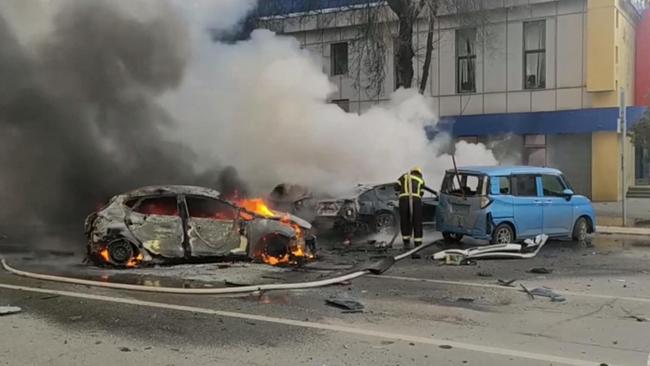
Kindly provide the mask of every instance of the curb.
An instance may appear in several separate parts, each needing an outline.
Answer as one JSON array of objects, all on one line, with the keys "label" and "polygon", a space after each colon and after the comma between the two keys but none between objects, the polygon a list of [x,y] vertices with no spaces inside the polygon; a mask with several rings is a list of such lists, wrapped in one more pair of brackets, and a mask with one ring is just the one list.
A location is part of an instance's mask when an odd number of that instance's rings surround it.
[{"label": "curb", "polygon": [[650,228],[627,227],[613,226],[596,226],[596,234],[616,234],[633,235],[650,236]]}]

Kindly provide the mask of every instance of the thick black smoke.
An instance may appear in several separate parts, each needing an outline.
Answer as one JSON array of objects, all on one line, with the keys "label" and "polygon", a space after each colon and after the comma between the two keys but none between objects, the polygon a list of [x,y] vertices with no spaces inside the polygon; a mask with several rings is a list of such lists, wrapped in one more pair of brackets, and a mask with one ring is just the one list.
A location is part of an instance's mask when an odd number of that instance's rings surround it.
[{"label": "thick black smoke", "polygon": [[[169,10],[144,20],[128,16],[111,6],[108,0],[70,2],[62,8],[54,21],[54,30],[34,52],[28,52],[21,46],[0,13],[0,227],[0,231],[35,226],[73,225],[80,233],[83,218],[112,195],[147,184],[202,184],[219,188],[219,173],[197,173],[193,166],[195,157],[191,148],[164,138],[168,129],[181,128],[156,102],[156,96],[179,85],[189,56],[189,37],[181,20]],[[238,182],[226,181],[229,190]]]}]

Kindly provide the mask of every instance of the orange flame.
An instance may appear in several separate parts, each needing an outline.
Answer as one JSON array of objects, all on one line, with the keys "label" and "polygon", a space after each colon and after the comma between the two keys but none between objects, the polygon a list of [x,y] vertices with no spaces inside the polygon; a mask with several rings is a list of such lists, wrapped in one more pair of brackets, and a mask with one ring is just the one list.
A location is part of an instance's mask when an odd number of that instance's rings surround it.
[{"label": "orange flame", "polygon": [[[296,239],[289,249],[287,254],[279,256],[272,256],[266,253],[261,253],[258,258],[263,262],[274,266],[278,265],[295,264],[298,260],[307,259],[313,259],[314,257],[305,246],[304,233],[301,227],[292,221],[288,214],[282,217],[279,221],[284,225],[289,226],[294,230]],[[237,205],[247,210],[263,217],[270,218],[278,215],[269,208],[263,199],[259,198],[251,199],[239,199],[235,201]],[[244,220],[251,220],[254,218],[249,214],[243,211],[241,215]]]},{"label": "orange flame", "polygon": [[247,210],[255,213],[267,218],[275,216],[275,214],[266,204],[263,199],[257,198],[255,199],[243,199],[236,201],[237,204]]},{"label": "orange flame", "polygon": [[99,253],[101,257],[105,262],[110,263],[110,258],[109,253],[107,248],[103,248]]},{"label": "orange flame", "polygon": [[[128,268],[134,268],[138,266],[142,261],[144,257],[142,253],[138,253],[137,255],[129,259],[125,266]],[[103,248],[99,253],[99,255],[105,263],[112,263],[108,249],[109,248]]]}]

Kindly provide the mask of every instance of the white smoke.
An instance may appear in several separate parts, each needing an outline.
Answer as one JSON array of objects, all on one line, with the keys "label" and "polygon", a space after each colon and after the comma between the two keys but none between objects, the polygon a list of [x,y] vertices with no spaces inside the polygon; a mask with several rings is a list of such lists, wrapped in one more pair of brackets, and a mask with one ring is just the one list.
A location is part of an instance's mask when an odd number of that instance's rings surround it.
[{"label": "white smoke", "polygon": [[[255,30],[249,40],[232,45],[215,43],[206,35],[194,40],[195,55],[181,89],[165,97],[165,103],[182,127],[179,133],[183,140],[202,150],[199,165],[208,164],[217,159],[224,164],[234,165],[253,187],[263,191],[280,182],[300,183],[321,191],[341,192],[359,183],[391,182],[412,166],[422,166],[430,186],[438,187],[445,170],[453,166],[450,156],[438,153],[449,142],[442,136],[433,141],[427,139],[424,129],[426,124],[435,124],[437,119],[426,98],[411,90],[397,90],[388,104],[374,107],[361,115],[343,112],[338,106],[327,103],[327,97],[336,89],[322,70],[322,65],[292,37],[279,36],[267,30]],[[486,146],[459,142],[455,148],[458,165],[497,164],[496,160]]]}]

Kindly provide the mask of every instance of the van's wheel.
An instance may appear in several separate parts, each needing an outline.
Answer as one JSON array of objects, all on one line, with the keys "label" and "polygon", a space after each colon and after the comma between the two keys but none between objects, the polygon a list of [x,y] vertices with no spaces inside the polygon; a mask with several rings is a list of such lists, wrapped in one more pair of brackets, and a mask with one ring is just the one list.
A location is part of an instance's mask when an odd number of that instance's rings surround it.
[{"label": "van's wheel", "polygon": [[443,232],[442,234],[444,239],[447,241],[454,242],[459,242],[462,240],[463,236],[463,234],[452,233],[448,232]]},{"label": "van's wheel", "polygon": [[505,223],[497,225],[492,234],[491,244],[502,244],[513,243],[515,239],[514,231],[510,225]]},{"label": "van's wheel", "polygon": [[588,230],[588,224],[587,220],[583,217],[581,217],[577,219],[573,229],[572,238],[573,240],[579,242],[577,243],[582,243],[586,242],[587,238]]}]

